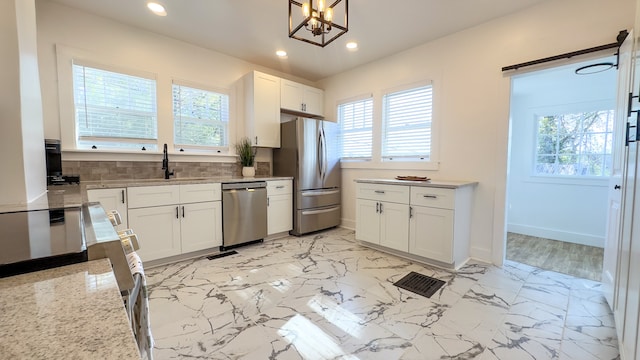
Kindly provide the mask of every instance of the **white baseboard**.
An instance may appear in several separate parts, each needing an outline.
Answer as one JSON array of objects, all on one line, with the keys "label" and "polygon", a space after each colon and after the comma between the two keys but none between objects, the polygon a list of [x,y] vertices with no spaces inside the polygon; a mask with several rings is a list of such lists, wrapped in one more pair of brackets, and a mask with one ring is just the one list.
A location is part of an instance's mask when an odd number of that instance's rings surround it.
[{"label": "white baseboard", "polygon": [[346,219],[342,218],[344,219],[341,219],[341,224],[340,226],[347,229],[354,230],[355,232],[356,224],[355,220]]},{"label": "white baseboard", "polygon": [[596,235],[578,233],[546,228],[537,227],[519,224],[507,224],[507,231],[515,233],[544,238],[566,242],[603,248],[605,239],[604,236],[594,236]]},{"label": "white baseboard", "polygon": [[470,249],[470,257],[473,259],[488,263],[492,263],[492,253],[491,249],[482,248],[478,247],[473,247],[473,245]]}]

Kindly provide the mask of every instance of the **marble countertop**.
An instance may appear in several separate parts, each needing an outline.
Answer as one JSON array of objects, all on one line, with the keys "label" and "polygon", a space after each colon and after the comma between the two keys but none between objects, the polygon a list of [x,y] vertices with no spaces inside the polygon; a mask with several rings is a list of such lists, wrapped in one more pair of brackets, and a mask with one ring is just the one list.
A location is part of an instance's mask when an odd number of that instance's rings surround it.
[{"label": "marble countertop", "polygon": [[219,177],[185,178],[157,179],[128,179],[101,181],[93,181],[81,182],[81,185],[87,189],[114,188],[125,187],[146,186],[165,185],[188,184],[219,183],[251,182],[256,181],[281,180],[290,180],[294,178],[290,177],[268,176],[244,177],[240,177],[223,176]]},{"label": "marble countertop", "polygon": [[444,188],[455,189],[460,187],[469,186],[473,186],[479,183],[478,182],[472,181],[460,181],[440,180],[420,181],[399,180],[395,179],[356,179],[355,182],[362,183],[386,184],[391,185],[418,186],[429,187]]},{"label": "marble countertop", "polygon": [[3,358],[12,359],[26,358],[77,359],[112,359],[116,360],[141,359],[139,354],[110,263],[106,258],[67,266],[0,279],[0,346]]}]

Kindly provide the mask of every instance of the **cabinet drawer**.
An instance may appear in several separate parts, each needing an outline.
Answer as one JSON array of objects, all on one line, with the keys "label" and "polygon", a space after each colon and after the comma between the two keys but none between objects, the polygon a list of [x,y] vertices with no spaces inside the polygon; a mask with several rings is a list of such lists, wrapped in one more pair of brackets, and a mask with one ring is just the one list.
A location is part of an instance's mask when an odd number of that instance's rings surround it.
[{"label": "cabinet drawer", "polygon": [[454,209],[455,199],[455,190],[451,189],[411,186],[411,205],[415,205],[446,209]]},{"label": "cabinet drawer", "polygon": [[129,208],[139,208],[157,206],[179,204],[179,185],[160,185],[158,186],[130,187],[127,190]]},{"label": "cabinet drawer", "polygon": [[364,183],[357,183],[357,198],[383,201],[399,203],[409,203],[410,194],[410,190],[408,186]]},{"label": "cabinet drawer", "polygon": [[211,201],[221,201],[221,183],[209,183],[207,184],[190,184],[180,185],[180,203],[195,203]]},{"label": "cabinet drawer", "polygon": [[267,195],[270,196],[286,194],[292,194],[292,180],[274,180],[272,181],[267,181]]}]

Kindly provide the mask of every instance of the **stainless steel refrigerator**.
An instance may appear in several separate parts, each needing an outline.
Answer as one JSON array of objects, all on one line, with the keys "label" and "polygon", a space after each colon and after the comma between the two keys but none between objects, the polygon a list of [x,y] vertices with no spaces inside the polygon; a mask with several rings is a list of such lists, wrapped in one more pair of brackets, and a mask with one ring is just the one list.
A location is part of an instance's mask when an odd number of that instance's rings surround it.
[{"label": "stainless steel refrigerator", "polygon": [[293,229],[290,233],[294,235],[299,235],[337,226],[341,221],[341,194],[340,187],[341,181],[338,136],[338,125],[332,122],[307,118],[294,118],[281,123],[281,148],[273,150],[273,176],[293,176],[294,195],[293,204],[294,208]]}]

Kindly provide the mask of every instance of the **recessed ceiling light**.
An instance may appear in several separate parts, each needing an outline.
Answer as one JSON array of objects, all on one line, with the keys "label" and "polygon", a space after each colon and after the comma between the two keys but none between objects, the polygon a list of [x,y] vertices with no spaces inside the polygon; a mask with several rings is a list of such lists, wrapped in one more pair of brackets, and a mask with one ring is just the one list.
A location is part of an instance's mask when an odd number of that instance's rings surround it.
[{"label": "recessed ceiling light", "polygon": [[355,42],[349,42],[346,44],[346,48],[350,50],[354,50],[358,48],[358,44]]},{"label": "recessed ceiling light", "polygon": [[161,4],[153,2],[149,2],[148,4],[147,2],[147,7],[155,14],[159,16],[166,16],[167,14],[165,8]]},{"label": "recessed ceiling light", "polygon": [[276,55],[279,57],[283,58],[287,56],[287,52],[283,50],[278,50],[277,52],[276,50]]}]

